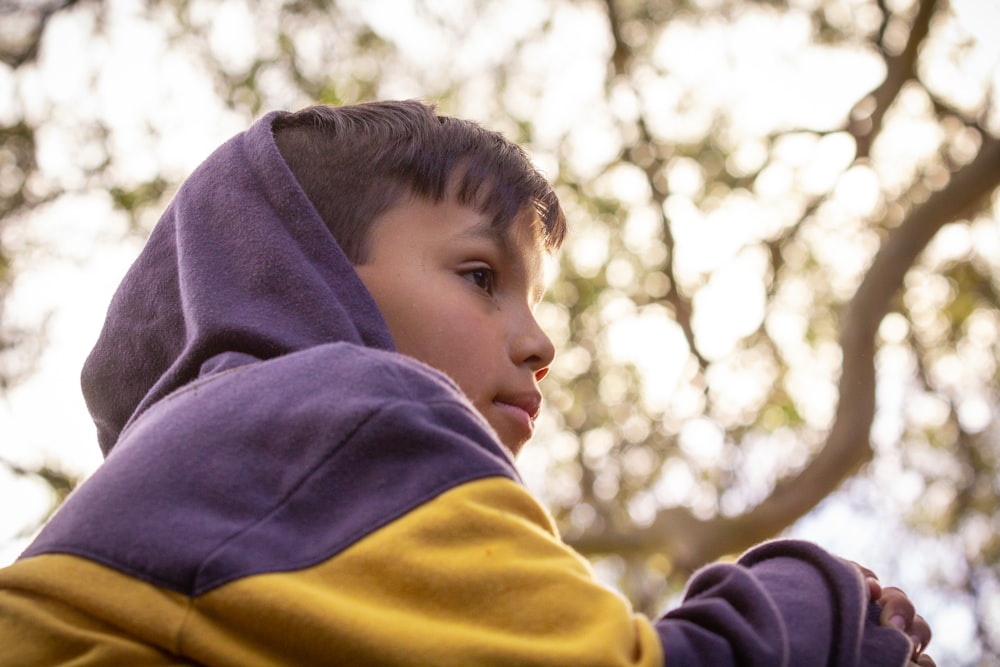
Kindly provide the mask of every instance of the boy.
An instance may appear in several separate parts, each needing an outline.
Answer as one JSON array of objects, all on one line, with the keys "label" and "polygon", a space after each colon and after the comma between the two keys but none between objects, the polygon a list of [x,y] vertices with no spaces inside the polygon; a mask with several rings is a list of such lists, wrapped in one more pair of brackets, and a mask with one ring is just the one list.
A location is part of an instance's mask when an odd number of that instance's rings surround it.
[{"label": "boy", "polygon": [[497,135],[414,101],[271,113],[218,149],[181,187],[112,301],[103,332],[83,371],[83,387],[107,461],[62,507],[18,562],[0,573],[0,665],[156,665],[901,665],[918,656],[905,633],[925,645],[930,633],[901,593],[889,592],[880,610],[858,570],[812,545],[793,541],[765,543],[733,565],[714,565],[694,576],[683,604],[654,623],[632,612],[625,601],[596,582],[584,560],[561,543],[549,517],[520,484],[513,460],[531,433],[541,400],[537,387],[555,353],[531,312],[543,293],[542,259],[560,245],[566,226],[558,200],[521,151]]}]

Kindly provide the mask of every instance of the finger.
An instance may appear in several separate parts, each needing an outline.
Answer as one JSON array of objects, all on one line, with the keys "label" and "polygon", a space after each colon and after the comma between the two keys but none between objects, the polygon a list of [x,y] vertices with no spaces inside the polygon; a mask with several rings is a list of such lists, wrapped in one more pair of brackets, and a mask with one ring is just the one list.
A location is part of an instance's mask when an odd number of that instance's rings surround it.
[{"label": "finger", "polygon": [[894,587],[884,587],[882,591],[882,595],[878,601],[882,607],[882,611],[880,615],[880,624],[896,628],[908,634],[915,616],[915,608],[903,591]]},{"label": "finger", "polygon": [[854,567],[858,569],[865,578],[870,578],[874,579],[878,581],[877,575],[871,570],[858,563],[853,561],[849,561]]},{"label": "finger", "polygon": [[877,601],[883,596],[881,584],[876,578],[866,577],[865,581],[869,595],[869,600]]},{"label": "finger", "polygon": [[924,654],[919,657],[915,664],[919,665],[919,667],[936,667],[935,661],[928,655]]},{"label": "finger", "polygon": [[859,571],[864,579],[869,595],[869,600],[878,600],[882,595],[882,589],[877,576],[874,572],[854,561],[847,561]]},{"label": "finger", "polygon": [[931,628],[921,616],[915,615],[908,633],[915,645],[916,654],[920,653],[926,649],[931,640],[932,634]]}]

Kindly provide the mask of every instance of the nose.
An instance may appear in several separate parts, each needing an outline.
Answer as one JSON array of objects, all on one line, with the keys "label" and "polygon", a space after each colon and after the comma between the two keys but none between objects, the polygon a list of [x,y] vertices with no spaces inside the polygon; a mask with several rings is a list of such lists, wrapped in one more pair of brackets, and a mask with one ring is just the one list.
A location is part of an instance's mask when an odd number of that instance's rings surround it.
[{"label": "nose", "polygon": [[515,331],[511,345],[511,358],[517,366],[526,366],[532,370],[536,380],[540,380],[546,375],[555,355],[555,349],[551,340],[538,323],[531,311],[527,310],[524,316],[519,319],[519,325]]}]

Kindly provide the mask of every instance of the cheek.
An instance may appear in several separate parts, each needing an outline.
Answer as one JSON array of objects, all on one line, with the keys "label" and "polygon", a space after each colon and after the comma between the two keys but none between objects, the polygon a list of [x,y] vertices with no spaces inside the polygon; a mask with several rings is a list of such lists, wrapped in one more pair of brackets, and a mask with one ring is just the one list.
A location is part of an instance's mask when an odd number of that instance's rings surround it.
[{"label": "cheek", "polygon": [[481,343],[482,339],[475,321],[442,308],[438,307],[421,310],[410,310],[404,313],[397,311],[394,317],[387,318],[398,350],[446,373],[454,378],[471,375],[469,368],[480,365],[485,347]]},{"label": "cheek", "polygon": [[442,328],[437,339],[440,343],[436,348],[434,355],[438,360],[444,370],[464,387],[471,386],[477,377],[485,375],[488,368],[489,346],[484,344],[482,337],[478,336],[474,329],[459,327],[453,328]]},{"label": "cheek", "polygon": [[425,347],[426,362],[444,372],[454,380],[472,402],[477,404],[492,397],[491,389],[496,373],[496,361],[499,357],[497,347],[502,344],[491,336],[487,328],[478,325],[474,318],[465,317],[458,321],[446,318],[438,320],[430,338],[437,342]]}]

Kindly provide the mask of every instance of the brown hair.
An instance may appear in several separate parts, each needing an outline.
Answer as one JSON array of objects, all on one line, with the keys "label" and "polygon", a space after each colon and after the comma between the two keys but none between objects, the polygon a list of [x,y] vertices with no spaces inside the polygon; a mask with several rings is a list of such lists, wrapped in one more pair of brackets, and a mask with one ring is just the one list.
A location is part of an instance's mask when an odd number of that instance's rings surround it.
[{"label": "brown hair", "polygon": [[458,202],[490,217],[496,227],[503,231],[526,214],[539,220],[546,250],[558,249],[566,233],[566,219],[551,185],[533,165],[524,150],[501,135],[470,121],[438,115],[434,107],[415,100],[374,102],[342,107],[314,106],[275,118],[273,129],[278,148],[295,177],[352,263],[360,264],[367,260],[367,242],[372,221],[408,196],[417,195],[439,202],[453,193]]}]

